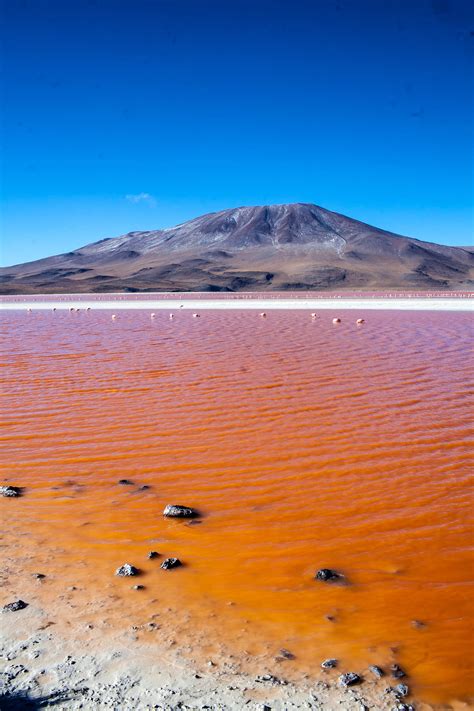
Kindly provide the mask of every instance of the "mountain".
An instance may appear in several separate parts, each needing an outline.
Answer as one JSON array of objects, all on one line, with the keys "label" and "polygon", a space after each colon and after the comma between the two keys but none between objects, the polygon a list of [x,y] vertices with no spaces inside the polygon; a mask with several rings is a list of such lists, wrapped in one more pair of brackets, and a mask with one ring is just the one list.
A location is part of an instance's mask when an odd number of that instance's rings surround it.
[{"label": "mountain", "polygon": [[168,229],[127,233],[120,237],[104,239],[64,254],[6,268],[0,269],[1,293],[6,294],[141,291],[228,291],[360,289],[441,289],[452,290],[472,288],[474,254],[467,249],[439,245],[397,235],[314,205],[297,203],[293,204],[235,208],[205,215]]}]

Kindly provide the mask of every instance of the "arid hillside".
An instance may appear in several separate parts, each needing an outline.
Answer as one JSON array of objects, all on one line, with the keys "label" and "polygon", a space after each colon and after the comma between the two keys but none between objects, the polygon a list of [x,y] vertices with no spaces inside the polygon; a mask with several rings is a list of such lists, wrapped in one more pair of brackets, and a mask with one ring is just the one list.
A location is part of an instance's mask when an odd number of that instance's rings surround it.
[{"label": "arid hillside", "polygon": [[293,204],[235,208],[205,215],[168,229],[136,232],[92,243],[68,253],[0,269],[1,293],[12,294],[147,291],[228,291],[382,289],[432,289],[460,290],[472,288],[474,255],[468,248],[444,246],[394,234],[311,204]]}]

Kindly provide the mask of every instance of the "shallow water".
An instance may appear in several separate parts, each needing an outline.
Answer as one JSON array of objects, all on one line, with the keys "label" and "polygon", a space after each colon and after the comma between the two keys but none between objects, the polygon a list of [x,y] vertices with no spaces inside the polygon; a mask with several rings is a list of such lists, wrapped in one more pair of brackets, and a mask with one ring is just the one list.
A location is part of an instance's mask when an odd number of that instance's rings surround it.
[{"label": "shallow water", "polygon": [[[270,312],[265,320],[252,311],[203,311],[200,320],[181,312],[171,322],[166,311],[153,318],[147,311],[122,311],[113,322],[109,312],[7,312],[1,317],[10,343],[2,361],[5,481],[27,487],[22,499],[0,500],[9,522],[6,540],[29,572],[47,564],[50,601],[58,594],[59,581],[72,581],[93,596],[106,587],[116,596],[108,614],[111,620],[133,622],[152,603],[188,611],[202,651],[212,651],[215,640],[225,642],[230,649],[274,653],[284,646],[296,654],[295,666],[314,674],[323,658],[339,657],[346,668],[363,671],[367,664],[397,661],[409,671],[411,687],[425,700],[443,702],[472,695],[470,601],[472,594],[470,451],[472,400],[468,385],[471,317],[465,313],[340,312],[342,323],[335,326],[328,310],[314,322],[305,311]],[[202,523],[194,525],[162,519],[161,512],[167,502],[196,506],[203,514]],[[116,567],[127,560],[144,571],[139,581],[146,589],[139,593],[130,590],[131,581],[112,577]],[[316,583],[313,573],[323,566],[343,571],[347,585]],[[183,559],[184,568],[167,572],[158,569],[162,558],[146,560],[151,549]],[[120,478],[132,479],[136,486],[118,486]],[[354,319],[364,315],[367,323],[357,328]],[[22,590],[16,570],[13,585]]]}]

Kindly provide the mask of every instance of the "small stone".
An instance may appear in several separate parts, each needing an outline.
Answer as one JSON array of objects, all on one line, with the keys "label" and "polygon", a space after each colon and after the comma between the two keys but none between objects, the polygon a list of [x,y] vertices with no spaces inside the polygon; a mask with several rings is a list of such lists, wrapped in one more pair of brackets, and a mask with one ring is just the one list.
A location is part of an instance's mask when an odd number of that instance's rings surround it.
[{"label": "small stone", "polygon": [[159,553],[155,551],[151,551],[147,554],[147,558],[149,559],[153,559],[158,557],[159,555]]},{"label": "small stone", "polygon": [[118,482],[119,485],[128,486],[133,486],[135,485],[134,482],[128,479],[120,479]]},{"label": "small stone", "polygon": [[336,659],[331,658],[325,660],[321,663],[321,667],[324,669],[331,669],[336,668],[338,664],[338,660]]},{"label": "small stone", "polygon": [[142,590],[146,587],[144,585],[138,584],[131,587],[133,588],[131,589],[136,590]]},{"label": "small stone", "polygon": [[4,486],[0,486],[0,495],[4,497],[8,497],[10,498],[17,497],[21,496],[22,490],[20,487],[13,486],[7,485],[2,485]]},{"label": "small stone", "polygon": [[40,573],[36,573],[35,575],[34,573],[34,577],[39,580],[44,579],[46,577],[45,574]]},{"label": "small stone", "polygon": [[3,612],[13,612],[21,610],[27,607],[29,603],[26,603],[20,599],[19,600],[6,604],[2,609]]},{"label": "small stone", "polygon": [[384,672],[382,668],[376,665],[371,665],[370,667],[369,665],[369,670],[375,677],[379,679],[383,677],[385,673]]},{"label": "small stone", "polygon": [[402,704],[398,704],[393,711],[415,711],[414,706],[412,705],[401,703]]},{"label": "small stone", "polygon": [[412,620],[411,623],[412,627],[416,629],[422,629],[426,627],[426,623],[422,621],[418,620]]},{"label": "small stone", "polygon": [[144,491],[150,489],[150,486],[145,484],[146,485],[142,485],[139,487],[139,491]]},{"label": "small stone", "polygon": [[409,687],[405,684],[399,683],[394,689],[394,691],[396,695],[401,697],[405,697],[409,695]]},{"label": "small stone", "polygon": [[129,563],[125,563],[116,570],[115,575],[120,577],[135,576],[139,574],[138,569]]},{"label": "small stone", "polygon": [[328,582],[336,580],[342,577],[340,573],[331,569],[321,569],[316,572],[315,578],[320,581]]},{"label": "small stone", "polygon": [[281,648],[279,652],[279,656],[280,656],[284,659],[289,660],[293,660],[295,659],[295,655],[290,651],[284,648]]},{"label": "small stone", "polygon": [[355,685],[361,683],[362,679],[357,673],[351,672],[343,674],[339,677],[339,683],[343,688]]},{"label": "small stone", "polygon": [[282,681],[273,675],[269,674],[265,674],[263,675],[258,675],[255,679],[256,682],[263,683],[270,683],[276,685],[283,684],[284,686],[287,682]]},{"label": "small stone", "polygon": [[197,511],[193,508],[180,505],[167,505],[164,510],[162,514],[166,517],[183,518],[193,518],[199,515]]},{"label": "small stone", "polygon": [[180,560],[176,558],[166,558],[162,563],[160,567],[165,570],[174,569],[172,568],[180,567],[182,564]]},{"label": "small stone", "polygon": [[392,664],[390,667],[391,674],[393,678],[402,678],[406,676],[406,672],[397,664]]}]

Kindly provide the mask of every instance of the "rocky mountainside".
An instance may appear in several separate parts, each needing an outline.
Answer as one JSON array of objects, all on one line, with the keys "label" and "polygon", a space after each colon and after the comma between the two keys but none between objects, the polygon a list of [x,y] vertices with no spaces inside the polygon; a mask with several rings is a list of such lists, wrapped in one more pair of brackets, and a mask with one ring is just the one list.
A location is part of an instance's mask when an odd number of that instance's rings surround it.
[{"label": "rocky mountainside", "polygon": [[394,234],[311,204],[293,204],[235,208],[205,215],[168,229],[129,233],[120,237],[104,239],[64,254],[6,268],[0,270],[1,292],[5,294],[141,291],[227,291],[365,289],[470,289],[473,284],[474,254],[468,249],[438,245]]}]

